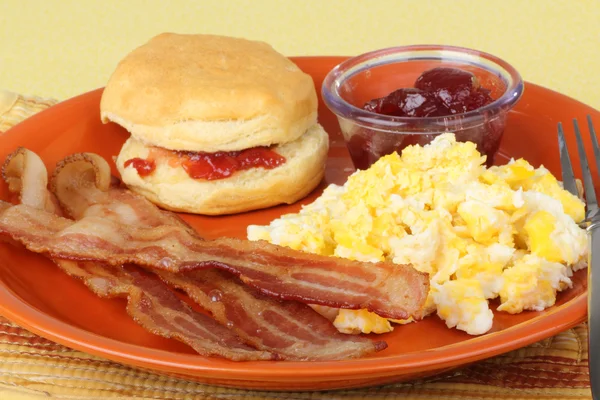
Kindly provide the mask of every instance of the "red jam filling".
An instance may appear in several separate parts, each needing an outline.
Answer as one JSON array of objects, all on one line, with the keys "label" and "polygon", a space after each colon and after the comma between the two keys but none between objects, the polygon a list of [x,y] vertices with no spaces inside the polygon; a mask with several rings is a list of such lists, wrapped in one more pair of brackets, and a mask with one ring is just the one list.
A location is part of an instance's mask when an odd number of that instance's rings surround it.
[{"label": "red jam filling", "polygon": [[435,117],[448,116],[472,111],[482,107],[492,102],[491,90],[481,87],[477,79],[472,73],[455,68],[445,67],[439,67],[423,72],[417,79],[413,88],[401,88],[384,97],[371,100],[364,105],[363,109],[380,114],[402,117]]},{"label": "red jam filling", "polygon": [[214,180],[226,178],[238,171],[259,167],[266,169],[272,169],[283,164],[286,161],[284,157],[266,147],[256,147],[240,151],[209,153],[185,152],[180,152],[180,156],[185,160],[181,162],[183,167],[191,178],[198,179]]},{"label": "red jam filling", "polygon": [[124,164],[125,169],[130,166],[136,169],[138,175],[143,177],[151,174],[155,170],[156,166],[154,161],[145,159],[137,158],[127,160]]},{"label": "red jam filling", "polygon": [[[413,87],[398,89],[384,97],[370,100],[362,107],[366,110],[380,114],[402,117],[438,117],[453,116],[478,109],[494,101],[491,95],[491,90],[484,88],[472,73],[457,68],[439,67],[424,71],[416,80]],[[359,169],[366,169],[381,157],[403,149],[410,145],[427,145],[437,134],[427,132],[428,127],[416,120],[414,124],[406,123],[402,134],[392,134],[388,132],[365,128],[359,129],[348,139],[347,146],[355,167]],[[475,143],[480,151],[487,156],[487,166],[492,164],[494,155],[498,148],[504,128],[504,119],[499,117],[486,119],[483,124],[455,132],[458,141],[470,141]]]},{"label": "red jam filling", "polygon": [[[158,158],[168,159],[168,164],[172,167],[176,167],[181,166],[191,178],[195,179],[214,180],[223,179],[229,177],[238,171],[246,170],[258,167],[266,169],[273,169],[285,163],[286,158],[267,147],[256,147],[239,151],[208,153],[200,152],[170,151],[162,149],[152,149],[148,158],[144,160],[137,158],[132,159],[125,162],[125,167],[131,164],[138,172],[142,176],[148,175],[154,170],[155,166],[154,160]],[[140,171],[138,160],[152,165],[152,169],[148,172],[142,167]]]}]

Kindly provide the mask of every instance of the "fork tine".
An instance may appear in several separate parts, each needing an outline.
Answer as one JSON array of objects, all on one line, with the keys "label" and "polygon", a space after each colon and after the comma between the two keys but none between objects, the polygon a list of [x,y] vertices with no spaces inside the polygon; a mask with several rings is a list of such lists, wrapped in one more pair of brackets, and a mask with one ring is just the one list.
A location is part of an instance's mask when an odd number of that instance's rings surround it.
[{"label": "fork tine", "polygon": [[587,118],[588,126],[591,138],[593,150],[595,158],[596,168],[597,166],[597,172],[600,178],[600,146],[599,146],[596,134],[591,117],[590,115],[587,115]]},{"label": "fork tine", "polygon": [[559,149],[561,166],[562,178],[564,189],[576,196],[578,196],[578,191],[572,166],[562,127],[562,123],[558,122],[558,131]]},{"label": "fork tine", "polygon": [[591,213],[597,211],[598,207],[593,181],[581,135],[576,118],[573,121],[576,137],[578,150],[580,158],[580,163],[582,171],[586,201],[586,217],[589,217]]}]

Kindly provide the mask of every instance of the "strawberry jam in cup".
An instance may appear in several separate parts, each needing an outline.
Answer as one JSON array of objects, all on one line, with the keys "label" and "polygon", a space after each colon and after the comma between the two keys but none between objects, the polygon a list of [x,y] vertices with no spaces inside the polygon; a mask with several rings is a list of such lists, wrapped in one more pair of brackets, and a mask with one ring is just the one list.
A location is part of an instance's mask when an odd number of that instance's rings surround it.
[{"label": "strawberry jam in cup", "polygon": [[385,48],[348,59],[337,66],[328,74],[323,83],[322,94],[325,104],[336,115],[350,155],[356,168],[364,170],[382,156],[415,144],[426,145],[438,135],[447,132],[454,132],[458,141],[473,141],[481,153],[487,155],[487,164],[491,165],[499,147],[506,123],[507,112],[519,101],[524,89],[523,82],[518,72],[506,62],[490,54],[458,47],[430,45]]}]

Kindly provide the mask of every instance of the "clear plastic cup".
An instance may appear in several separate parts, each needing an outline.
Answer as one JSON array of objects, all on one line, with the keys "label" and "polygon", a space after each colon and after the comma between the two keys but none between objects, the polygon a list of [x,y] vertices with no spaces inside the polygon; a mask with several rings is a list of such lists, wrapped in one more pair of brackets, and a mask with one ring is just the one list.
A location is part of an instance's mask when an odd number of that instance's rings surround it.
[{"label": "clear plastic cup", "polygon": [[[367,53],[346,60],[329,72],[322,85],[322,96],[326,105],[336,116],[354,164],[358,169],[366,169],[379,158],[413,144],[425,145],[444,132],[454,132],[458,141],[473,141],[481,153],[486,155],[488,165],[492,164],[505,128],[507,112],[519,101],[524,89],[523,82],[519,74],[510,64],[490,54],[464,48],[438,45],[419,45],[388,48]],[[490,90],[493,102],[473,111],[441,117],[399,117],[383,115],[365,110],[362,106],[370,100],[383,97],[400,88],[414,87],[415,80],[422,72],[440,66],[458,68],[472,72],[480,82],[481,86]]]}]

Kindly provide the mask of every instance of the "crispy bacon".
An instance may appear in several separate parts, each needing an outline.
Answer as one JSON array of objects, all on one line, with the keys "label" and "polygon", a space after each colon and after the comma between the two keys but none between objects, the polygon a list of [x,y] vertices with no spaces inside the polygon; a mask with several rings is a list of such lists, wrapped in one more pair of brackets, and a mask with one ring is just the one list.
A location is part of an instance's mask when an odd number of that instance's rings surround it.
[{"label": "crispy bacon", "polygon": [[[265,351],[259,351],[242,342],[233,332],[206,315],[193,310],[175,295],[171,289],[154,275],[133,266],[125,268],[112,266],[91,262],[79,262],[54,259],[55,264],[69,275],[80,279],[95,293],[101,297],[125,297],[127,301],[127,311],[134,320],[147,330],[159,336],[175,339],[187,344],[200,354],[207,356],[219,356],[237,361],[278,359],[278,355]],[[47,188],[47,174],[44,164],[35,153],[20,147],[8,157],[2,172],[3,177],[8,184],[10,192],[17,195],[20,202],[28,207],[46,210],[50,213],[60,213],[60,209]],[[95,187],[102,187],[103,182],[96,182]],[[1,210],[8,203],[0,203]]]},{"label": "crispy bacon", "polygon": [[239,276],[243,282],[271,296],[340,308],[357,309],[367,309],[387,318],[404,319],[411,317],[419,318],[421,309],[428,292],[428,277],[409,266],[386,263],[364,263],[340,258],[311,255],[260,241],[256,242],[227,238],[204,241],[181,227],[164,225],[157,227],[138,226],[121,223],[97,216],[87,216],[78,221],[73,221],[23,205],[9,207],[3,206],[0,216],[0,235],[22,243],[31,251],[48,254],[52,257],[84,261],[101,261],[115,266],[130,263],[172,272],[183,272],[196,269],[214,267],[229,271]]},{"label": "crispy bacon", "polygon": [[[293,302],[283,302],[267,297],[240,283],[226,272],[214,270],[194,271],[184,278],[166,272],[162,280],[174,282],[174,286],[180,287],[214,316],[222,325],[203,314],[195,312],[154,275],[133,266],[119,267],[93,262],[80,262],[54,259],[55,263],[66,273],[81,280],[100,297],[127,297],[127,312],[143,327],[154,334],[179,340],[189,345],[201,354],[222,356],[234,360],[281,358],[291,360],[332,360],[359,357],[387,347],[385,342],[340,334],[330,322],[304,304]],[[142,197],[120,188],[110,188],[98,183],[100,169],[80,164],[82,158],[73,158],[79,168],[73,168],[70,173],[80,172],[77,181],[61,194],[63,207],[71,214],[80,218],[86,215],[146,226],[175,225],[193,231],[174,214],[162,211]],[[264,351],[258,352],[241,343],[235,332],[247,343]],[[43,179],[37,179],[37,191],[41,193],[45,190]],[[95,190],[89,190],[89,180],[95,180]],[[97,161],[86,154],[84,160],[88,163]]]},{"label": "crispy bacon", "polygon": [[236,361],[259,360],[272,360],[280,358],[275,354],[254,349],[243,342],[233,332],[210,317],[192,309],[175,295],[176,294],[155,276],[135,266],[117,267],[91,262],[80,262],[61,260],[53,260],[61,269],[71,276],[81,279],[94,293],[103,298],[118,297],[127,297],[127,313],[139,324],[148,331],[159,336],[176,339],[188,345],[201,355],[208,356],[218,356]]},{"label": "crispy bacon", "polygon": [[269,349],[288,359],[311,360],[333,360],[353,358],[384,349],[388,345],[383,341],[372,341],[364,337],[347,335],[338,332],[331,322],[306,305],[295,301],[280,301],[264,295],[253,289],[237,282],[236,278],[225,271],[211,270],[200,270],[177,274],[164,271],[157,273],[169,285],[183,289],[192,299],[210,312],[216,320],[231,327],[242,339],[260,349]]},{"label": "crispy bacon", "polygon": [[[428,275],[419,272],[410,266],[385,263],[365,263],[338,258],[313,255],[262,242],[224,238],[205,242],[185,225],[171,221],[164,222],[165,216],[155,210],[153,218],[155,223],[128,225],[122,224],[125,213],[112,220],[121,224],[110,224],[107,220],[101,229],[96,229],[97,235],[91,235],[87,224],[71,227],[66,235],[61,233],[61,239],[71,243],[69,253],[57,248],[57,255],[71,258],[90,257],[116,264],[130,262],[149,267],[175,272],[210,267],[224,269],[239,276],[243,282],[256,288],[264,293],[275,297],[340,308],[358,309],[365,308],[382,316],[396,319],[419,318],[429,289]],[[106,216],[88,211],[100,204],[115,204],[106,200],[112,191],[107,191],[105,186],[97,183],[110,181],[108,164],[103,158],[85,153],[71,156],[59,164],[51,179],[51,189],[61,204],[77,219],[82,215],[81,223],[93,216]],[[75,251],[76,243],[83,240],[86,244],[96,243],[100,251],[86,255]],[[88,181],[82,181],[82,175],[73,166],[93,173],[84,175]],[[147,210],[141,203],[148,200],[139,197],[137,206]],[[106,254],[109,249],[114,255]]]},{"label": "crispy bacon", "polygon": [[[177,274],[164,271],[154,270],[169,285],[182,289],[198,304],[222,324],[227,326],[246,342],[257,348],[277,353],[286,359],[301,360],[332,360],[358,357],[388,347],[384,341],[375,342],[361,336],[350,336],[339,333],[330,321],[302,303],[273,299],[243,284],[234,276],[224,271],[205,269]],[[70,178],[71,172],[65,172],[65,163],[61,162],[51,181],[52,187],[62,205],[77,219],[87,216],[94,216],[138,226],[157,227],[165,225],[189,228],[182,220],[172,213],[161,210],[142,196],[114,186],[107,190],[83,183],[80,179]],[[60,193],[76,193],[76,196],[64,196]],[[68,185],[69,190],[63,190]]]}]

